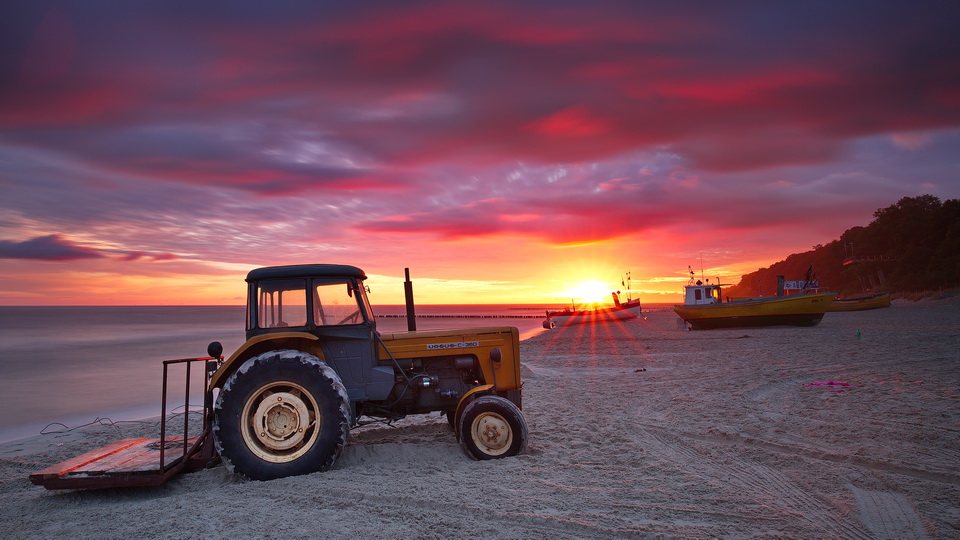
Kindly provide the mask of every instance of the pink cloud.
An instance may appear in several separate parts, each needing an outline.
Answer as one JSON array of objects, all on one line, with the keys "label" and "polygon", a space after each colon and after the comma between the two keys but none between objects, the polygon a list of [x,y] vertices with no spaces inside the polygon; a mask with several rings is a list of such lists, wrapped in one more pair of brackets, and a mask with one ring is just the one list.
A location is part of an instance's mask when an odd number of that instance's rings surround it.
[{"label": "pink cloud", "polygon": [[139,260],[149,255],[143,251],[135,251],[129,253],[121,258],[122,261],[131,262]]},{"label": "pink cloud", "polygon": [[132,262],[145,259],[148,259],[153,262],[160,261],[170,261],[179,259],[178,255],[171,253],[151,253],[143,251],[133,251],[122,257],[120,260],[128,262]]},{"label": "pink cloud", "polygon": [[160,253],[152,255],[152,261],[170,261],[179,259],[178,255],[171,253]]},{"label": "pink cloud", "polygon": [[916,150],[924,147],[928,145],[932,142],[928,135],[921,133],[895,133],[891,135],[894,144],[899,147],[910,150]]},{"label": "pink cloud", "polygon": [[531,125],[531,129],[543,135],[554,137],[591,137],[603,134],[611,130],[612,124],[606,120],[592,116],[585,106],[574,106],[559,111]]}]

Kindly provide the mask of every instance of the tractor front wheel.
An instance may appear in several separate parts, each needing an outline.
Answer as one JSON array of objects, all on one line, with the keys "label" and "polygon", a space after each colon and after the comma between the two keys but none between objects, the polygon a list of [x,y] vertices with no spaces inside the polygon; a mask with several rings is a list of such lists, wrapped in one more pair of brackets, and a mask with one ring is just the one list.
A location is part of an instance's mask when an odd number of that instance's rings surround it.
[{"label": "tractor front wheel", "polygon": [[264,480],[328,470],[344,450],[349,432],[349,403],[345,388],[336,372],[312,355],[293,350],[267,352],[247,360],[225,383],[218,396],[214,412],[213,430],[216,447],[228,468],[251,479]]},{"label": "tractor front wheel", "polygon": [[465,405],[459,424],[460,444],[467,455],[478,460],[487,460],[517,455],[524,449],[527,443],[528,432],[526,423],[521,411],[514,403],[502,397],[494,395],[484,395]]}]

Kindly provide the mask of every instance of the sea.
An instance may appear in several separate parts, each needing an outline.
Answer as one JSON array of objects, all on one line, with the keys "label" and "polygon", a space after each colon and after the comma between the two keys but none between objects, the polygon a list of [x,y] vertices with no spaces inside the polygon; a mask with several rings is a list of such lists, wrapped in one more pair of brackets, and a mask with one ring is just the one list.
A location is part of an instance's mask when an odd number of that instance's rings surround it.
[{"label": "sea", "polygon": [[[22,307],[0,306],[0,442],[95,424],[111,424],[174,413],[185,410],[186,364],[170,365],[166,411],[161,408],[163,360],[204,357],[209,341],[221,341],[226,357],[244,342],[245,306],[110,306]],[[490,326],[516,326],[523,340],[542,332],[545,310],[563,307],[554,305],[416,305],[416,330],[434,330]],[[377,330],[383,333],[408,331],[406,308],[402,305],[375,306]],[[192,367],[189,411],[202,405],[203,369]]]}]

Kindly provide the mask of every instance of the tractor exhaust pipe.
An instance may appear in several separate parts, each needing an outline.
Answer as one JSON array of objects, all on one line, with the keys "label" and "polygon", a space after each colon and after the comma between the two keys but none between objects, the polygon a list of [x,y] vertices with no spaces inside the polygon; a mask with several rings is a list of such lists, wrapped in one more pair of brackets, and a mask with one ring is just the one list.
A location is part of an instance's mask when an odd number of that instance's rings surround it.
[{"label": "tractor exhaust pipe", "polygon": [[406,310],[407,325],[409,331],[416,331],[416,324],[414,303],[413,296],[413,285],[410,279],[410,275],[409,268],[405,268],[405,279],[404,286]]}]

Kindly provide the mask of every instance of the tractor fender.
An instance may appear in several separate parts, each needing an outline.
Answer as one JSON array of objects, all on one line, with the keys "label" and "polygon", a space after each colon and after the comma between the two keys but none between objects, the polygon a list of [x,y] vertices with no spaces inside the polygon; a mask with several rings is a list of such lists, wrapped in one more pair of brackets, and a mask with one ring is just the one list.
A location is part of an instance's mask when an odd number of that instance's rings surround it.
[{"label": "tractor fender", "polygon": [[305,332],[274,332],[276,333],[263,334],[250,338],[229,357],[216,371],[211,378],[209,385],[210,389],[221,387],[226,381],[247,359],[267,351],[283,349],[294,349],[312,354],[326,364],[326,360],[319,345],[320,339],[315,335]]},{"label": "tractor fender", "polygon": [[459,428],[459,422],[464,409],[470,402],[480,396],[492,393],[494,386],[492,383],[475,387],[470,390],[459,400],[454,418],[453,427],[458,442],[460,437]]}]

